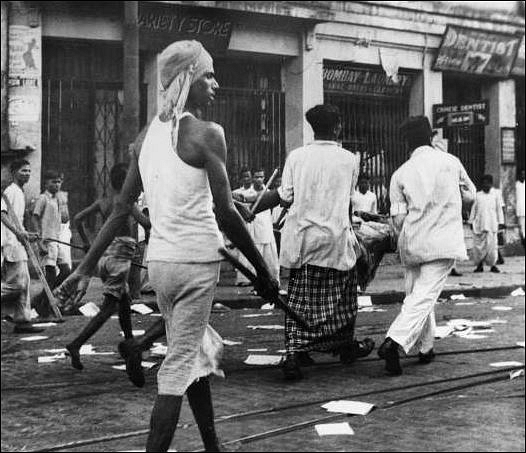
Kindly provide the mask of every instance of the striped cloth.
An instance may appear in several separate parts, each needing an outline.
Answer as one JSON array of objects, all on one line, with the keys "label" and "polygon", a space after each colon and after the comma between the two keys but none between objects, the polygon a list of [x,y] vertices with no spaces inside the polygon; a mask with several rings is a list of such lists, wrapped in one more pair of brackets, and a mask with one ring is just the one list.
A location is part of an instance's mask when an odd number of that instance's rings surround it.
[{"label": "striped cloth", "polygon": [[357,275],[354,268],[349,271],[343,271],[311,265],[305,265],[298,269],[292,269],[288,289],[288,303],[292,310],[305,319],[309,327],[308,331],[287,316],[285,323],[285,334],[286,352],[314,351],[338,353],[342,348],[351,346],[354,339],[354,328],[357,311]]}]

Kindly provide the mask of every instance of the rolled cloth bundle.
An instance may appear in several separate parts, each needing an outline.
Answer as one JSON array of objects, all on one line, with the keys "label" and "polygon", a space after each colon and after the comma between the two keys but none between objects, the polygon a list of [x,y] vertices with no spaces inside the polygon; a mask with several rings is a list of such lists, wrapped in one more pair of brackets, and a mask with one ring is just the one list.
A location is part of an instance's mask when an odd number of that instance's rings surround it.
[{"label": "rolled cloth bundle", "polygon": [[184,110],[185,105],[187,100],[191,85],[204,74],[214,71],[212,58],[199,41],[192,40],[176,41],[163,50],[159,57],[160,75],[161,87],[163,91],[163,102],[161,110],[161,117],[165,121],[171,118],[176,124]]},{"label": "rolled cloth bundle", "polygon": [[362,291],[368,286],[375,276],[378,267],[385,253],[396,251],[396,245],[395,236],[389,223],[371,222],[362,222],[360,229],[354,230],[358,241],[358,246],[360,251],[356,266],[358,277],[358,283]]}]

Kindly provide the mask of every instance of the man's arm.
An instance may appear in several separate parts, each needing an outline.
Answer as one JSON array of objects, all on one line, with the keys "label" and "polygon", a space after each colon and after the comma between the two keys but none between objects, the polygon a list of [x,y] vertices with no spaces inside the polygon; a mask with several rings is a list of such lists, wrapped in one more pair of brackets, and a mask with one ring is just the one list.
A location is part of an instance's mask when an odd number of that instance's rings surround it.
[{"label": "man's arm", "polygon": [[133,205],[131,214],[134,219],[146,230],[152,229],[151,228],[151,223],[149,217],[142,212],[139,208],[136,202]]},{"label": "man's arm", "polygon": [[100,201],[98,200],[80,212],[74,217],[73,222],[74,227],[77,229],[85,246],[85,247],[89,248],[90,242],[88,237],[84,228],[84,220],[90,216],[101,212],[100,205]]},{"label": "man's arm", "polygon": [[216,210],[216,217],[222,230],[232,242],[245,256],[254,267],[258,276],[270,281],[269,271],[261,255],[256,248],[239,214],[234,206],[225,164],[226,160],[226,145],[223,130],[218,126],[210,126],[206,132],[205,137],[206,145],[202,147],[204,166],[207,172]]},{"label": "man's arm", "polygon": [[262,196],[261,200],[254,212],[254,214],[273,208],[279,205],[281,202],[280,196],[277,190],[271,190],[265,192]]},{"label": "man's arm", "polygon": [[408,212],[407,202],[403,193],[403,189],[401,185],[398,180],[398,176],[396,172],[392,177],[391,180],[389,196],[390,196],[391,207],[390,212],[392,219],[396,235],[399,236],[402,230],[403,224]]},{"label": "man's arm", "polygon": [[21,243],[30,239],[30,238],[29,234],[25,231],[19,230],[15,224],[11,221],[11,219],[8,214],[7,211],[2,210],[1,213],[1,221],[17,238]]}]

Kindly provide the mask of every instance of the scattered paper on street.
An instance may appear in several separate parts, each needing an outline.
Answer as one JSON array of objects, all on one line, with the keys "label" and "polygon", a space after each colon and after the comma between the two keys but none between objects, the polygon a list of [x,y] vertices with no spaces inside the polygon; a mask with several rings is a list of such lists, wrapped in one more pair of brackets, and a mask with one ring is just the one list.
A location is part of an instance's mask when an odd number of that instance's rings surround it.
[{"label": "scattered paper on street", "polygon": [[43,350],[44,352],[52,354],[57,354],[64,353],[64,354],[68,351],[64,348],[58,348],[54,349],[47,349]]},{"label": "scattered paper on street", "polygon": [[465,319],[452,319],[447,322],[447,325],[451,327],[455,330],[464,330],[469,328],[470,326],[470,322],[472,321]]},{"label": "scattered paper on street", "polygon": [[242,344],[242,342],[234,341],[226,339],[223,339],[223,344],[227,346],[240,345]]},{"label": "scattered paper on street", "polygon": [[266,304],[262,305],[260,309],[263,310],[274,310],[275,306],[274,304],[268,303],[264,303]]},{"label": "scattered paper on street", "polygon": [[148,369],[150,369],[157,365],[157,363],[156,362],[142,361],[141,364],[142,367]]},{"label": "scattered paper on street", "polygon": [[152,313],[151,312],[150,316],[155,317],[162,317],[162,314],[160,313],[154,313],[156,312]]},{"label": "scattered paper on street", "polygon": [[319,436],[334,435],[354,435],[354,431],[346,421],[341,423],[321,424],[315,425],[315,428]]},{"label": "scattered paper on street", "polygon": [[132,310],[140,314],[146,315],[147,314],[153,313],[153,310],[144,304],[140,303],[136,304],[131,305],[131,310]]},{"label": "scattered paper on street", "polygon": [[522,370],[511,371],[510,374],[510,380],[512,380],[522,376],[524,376],[524,369],[520,369]]},{"label": "scattered paper on street", "polygon": [[79,308],[79,310],[84,316],[88,317],[92,317],[96,316],[99,312],[100,310],[97,305],[92,302],[89,302]]},{"label": "scattered paper on street", "polygon": [[55,362],[59,360],[65,359],[66,357],[64,353],[60,353],[55,355],[49,356],[42,356],[38,357],[38,363],[50,363]]},{"label": "scattered paper on street", "polygon": [[369,307],[373,305],[372,302],[371,296],[358,296],[358,307]]},{"label": "scattered paper on street", "polygon": [[475,305],[475,302],[458,302],[454,304],[457,306],[466,306]]},{"label": "scattered paper on street", "polygon": [[37,336],[33,336],[21,338],[21,341],[25,341],[29,342],[36,341],[44,340],[48,338],[47,336],[43,336],[35,335]]},{"label": "scattered paper on street", "polygon": [[151,354],[154,355],[162,356],[166,356],[167,352],[167,346],[162,344],[153,344],[155,345],[151,348],[150,349]]},{"label": "scattered paper on street", "polygon": [[524,341],[520,341],[516,343],[518,347],[519,346],[523,348],[525,348],[525,343]]},{"label": "scattered paper on street", "polygon": [[374,404],[356,401],[342,400],[332,401],[321,406],[329,412],[336,412],[349,414],[360,415],[366,415],[374,408]]},{"label": "scattered paper on street", "polygon": [[250,365],[278,365],[282,359],[282,355],[255,355],[251,354],[244,362],[245,364]]},{"label": "scattered paper on street", "polygon": [[242,315],[243,318],[251,318],[267,316],[271,316],[274,314],[272,313],[258,313],[256,314],[252,314]]},{"label": "scattered paper on street", "polygon": [[437,326],[435,330],[435,338],[441,339],[447,337],[453,332],[454,328],[448,325],[443,325],[445,326]]},{"label": "scattered paper on street", "polygon": [[[145,334],[145,330],[132,330],[132,334],[134,337],[139,336],[141,336]],[[120,334],[123,338],[124,336],[124,334],[121,330]]]},{"label": "scattered paper on street", "polygon": [[268,348],[259,348],[254,349],[247,349],[247,352],[267,352],[268,350]]},{"label": "scattered paper on street", "polygon": [[493,325],[494,324],[507,324],[508,322],[507,320],[495,319],[493,320],[492,320],[487,321]]},{"label": "scattered paper on street", "polygon": [[511,311],[512,309],[512,307],[506,306],[496,306],[492,307],[492,310],[499,311]]},{"label": "scattered paper on street", "polygon": [[250,325],[246,327],[253,330],[280,330],[284,329],[284,326],[280,325],[256,325],[254,326]]},{"label": "scattered paper on street", "polygon": [[505,361],[501,362],[498,362],[490,363],[490,366],[493,367],[509,367],[520,366],[525,365],[521,362],[515,361]]},{"label": "scattered paper on street", "polygon": [[470,333],[467,334],[459,336],[462,338],[469,339],[483,339],[487,338],[487,336],[478,334]]},{"label": "scattered paper on street", "polygon": [[464,300],[467,298],[462,294],[453,294],[455,295],[451,295],[450,298],[452,300]]},{"label": "scattered paper on street", "polygon": [[53,322],[40,322],[42,323],[35,322],[34,325],[39,327],[41,328],[45,328],[50,327],[58,325],[57,324]]},{"label": "scattered paper on street", "polygon": [[35,319],[39,317],[39,315],[37,311],[33,308],[32,307],[30,314],[30,319]]},{"label": "scattered paper on street", "polygon": [[126,365],[124,364],[120,364],[122,365],[113,365],[112,368],[117,370],[124,371],[126,370]]},{"label": "scattered paper on street", "polygon": [[518,296],[524,296],[525,294],[524,290],[520,287],[513,291],[512,291],[510,295],[515,297]]}]

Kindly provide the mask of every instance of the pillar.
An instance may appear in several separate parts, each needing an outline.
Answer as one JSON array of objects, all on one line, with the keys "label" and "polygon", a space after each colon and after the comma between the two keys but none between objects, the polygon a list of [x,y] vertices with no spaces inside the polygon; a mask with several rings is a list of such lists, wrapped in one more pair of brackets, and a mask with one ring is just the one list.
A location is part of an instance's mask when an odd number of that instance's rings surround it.
[{"label": "pillar", "polygon": [[300,55],[289,59],[284,63],[283,74],[283,82],[285,93],[285,121],[286,133],[285,140],[287,153],[313,140],[313,132],[305,118],[305,113],[315,105],[323,103],[323,60],[317,51],[314,28],[310,28],[300,37],[301,41]]},{"label": "pillar", "polygon": [[133,143],[139,132],[140,93],[139,88],[139,35],[137,23],[138,15],[138,1],[124,1],[124,21],[123,36],[124,66],[123,70],[124,86],[124,91],[121,138],[121,147],[126,157],[129,144]]}]

